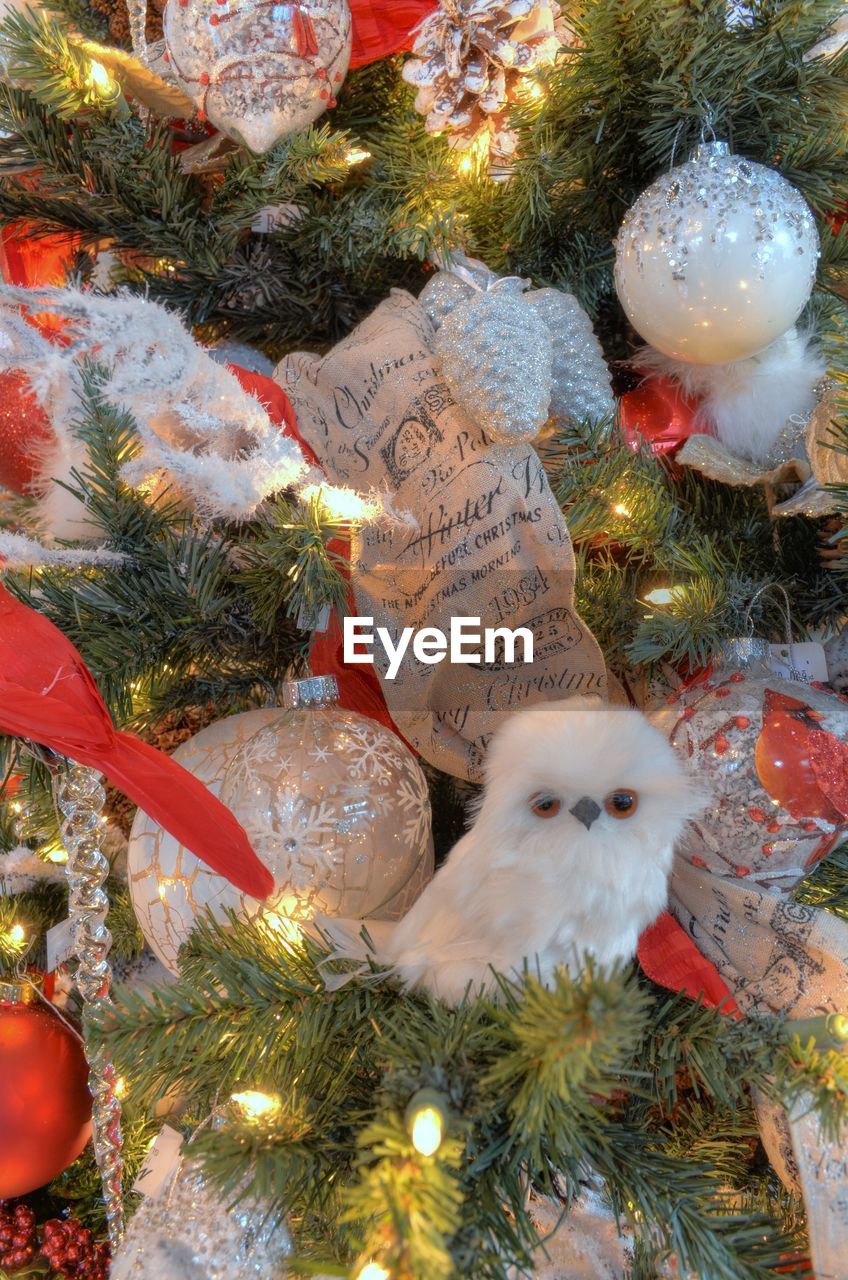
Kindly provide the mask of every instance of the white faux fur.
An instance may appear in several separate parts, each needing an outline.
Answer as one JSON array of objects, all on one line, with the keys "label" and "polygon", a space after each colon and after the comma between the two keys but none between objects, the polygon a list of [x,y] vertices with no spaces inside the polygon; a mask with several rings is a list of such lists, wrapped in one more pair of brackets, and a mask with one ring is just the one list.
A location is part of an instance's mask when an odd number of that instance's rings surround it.
[{"label": "white faux fur", "polygon": [[808,336],[792,328],[763,351],[748,359],[723,365],[695,365],[676,360],[648,347],[643,348],[633,360],[637,367],[651,374],[658,374],[674,379],[686,395],[700,400],[695,422],[704,429],[712,430],[732,453],[764,465],[771,461],[769,454],[789,418],[807,414],[815,407],[817,386],[826,371],[826,364]]},{"label": "white faux fur", "polygon": [[[475,822],[403,920],[395,924],[367,922],[377,961],[392,966],[409,988],[424,988],[454,1005],[467,991],[496,990],[493,970],[506,975],[520,974],[524,962],[547,983],[560,965],[578,972],[585,952],[604,965],[633,958],[640,933],[664,909],[674,844],[704,803],[667,739],[636,710],[575,700],[534,705],[515,714],[495,732],[486,758],[486,784]],[[324,919],[320,923],[345,956],[363,956],[358,924]],[[606,795],[625,787],[638,794],[638,807],[632,818],[615,819],[602,808]],[[537,817],[530,802],[541,793],[561,802],[555,817]],[[571,811],[586,796],[601,810],[588,829]]]}]

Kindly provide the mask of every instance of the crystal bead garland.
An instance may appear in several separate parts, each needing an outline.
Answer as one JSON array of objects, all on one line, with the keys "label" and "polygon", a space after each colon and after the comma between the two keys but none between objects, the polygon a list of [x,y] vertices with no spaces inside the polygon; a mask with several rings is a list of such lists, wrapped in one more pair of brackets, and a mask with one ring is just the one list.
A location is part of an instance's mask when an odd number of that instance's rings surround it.
[{"label": "crystal bead garland", "polygon": [[[68,855],[66,870],[69,887],[69,916],[72,923],[74,947],[79,963],[75,981],[85,1006],[96,1009],[110,1000],[112,970],[107,958],[112,939],[105,920],[109,905],[104,886],[110,866],[101,849],[104,829],[101,817],[106,795],[98,772],[67,760],[64,768],[54,768],[54,796],[61,815],[61,836]],[[121,1106],[116,1094],[116,1072],[101,1050],[92,1052],[86,1039],[85,1049],[90,1068],[94,1153],[100,1173],[111,1248],[114,1254],[123,1236],[124,1225],[121,1192],[122,1167]]]}]

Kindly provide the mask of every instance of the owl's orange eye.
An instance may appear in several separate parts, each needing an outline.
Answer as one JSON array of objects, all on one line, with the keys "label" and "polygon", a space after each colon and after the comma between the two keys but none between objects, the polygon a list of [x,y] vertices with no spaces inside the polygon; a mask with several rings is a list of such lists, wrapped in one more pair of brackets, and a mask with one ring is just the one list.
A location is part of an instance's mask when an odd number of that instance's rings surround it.
[{"label": "owl's orange eye", "polygon": [[638,807],[638,794],[630,789],[619,789],[608,794],[604,799],[603,806],[607,814],[616,819],[627,819],[634,815]]},{"label": "owl's orange eye", "polygon": [[545,794],[541,794],[532,798],[530,802],[530,806],[533,813],[541,818],[553,818],[561,811],[561,801],[555,797]]}]

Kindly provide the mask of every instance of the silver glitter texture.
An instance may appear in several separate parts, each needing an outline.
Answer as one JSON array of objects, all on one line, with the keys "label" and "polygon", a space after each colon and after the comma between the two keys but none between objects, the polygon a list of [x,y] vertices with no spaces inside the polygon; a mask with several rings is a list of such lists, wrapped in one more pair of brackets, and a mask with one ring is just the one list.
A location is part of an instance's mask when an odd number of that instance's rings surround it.
[{"label": "silver glitter texture", "polygon": [[436,335],[436,351],[441,359],[445,376],[458,402],[495,442],[513,446],[534,439],[548,418],[552,380],[553,346],[551,335],[541,316],[508,290],[496,288],[486,293],[479,293],[458,304],[444,320]]},{"label": "silver glitter texture", "polygon": [[165,6],[164,33],[169,64],[177,83],[218,129],[257,153],[266,151],[285,135],[304,129],[334,102],[349,64],[352,37],[351,16],[346,0],[304,0],[282,5],[270,0],[189,0],[185,4],[175,1]]},{"label": "silver glitter texture", "polygon": [[267,1208],[248,1197],[229,1209],[226,1200],[213,1188],[196,1163],[185,1158],[168,1188],[157,1197],[146,1197],[130,1222],[122,1249],[112,1263],[111,1280],[276,1280],[287,1273],[284,1263],[293,1250],[286,1225],[269,1216]]},{"label": "silver glitter texture", "polygon": [[[524,292],[526,281],[511,277],[499,280],[490,275],[488,282],[480,272],[474,272],[477,278],[495,293],[506,292],[511,297],[532,308],[544,322],[552,341],[551,379],[547,415],[567,420],[604,419],[613,415],[615,403],[611,388],[611,377],[600,345],[594,333],[590,319],[574,295],[552,288]],[[426,285],[419,298],[437,331],[461,303],[474,299],[478,290],[452,271],[439,271]]]},{"label": "silver glitter texture", "polygon": [[[661,177],[643,192],[625,216],[616,241],[619,252],[627,245],[635,254],[641,270],[645,269],[644,247],[660,249],[674,280],[685,282],[689,249],[684,234],[692,209],[706,209],[712,226],[711,239],[716,240],[723,235],[740,204],[754,212],[756,232],[754,261],[762,279],[770,262],[774,223],[780,218],[793,226],[798,254],[807,253],[810,289],[814,281],[818,254],[818,236],[812,212],[800,193],[777,171],[728,152],[726,144],[712,144],[701,147],[692,159]],[[807,252],[812,242],[815,252]]]},{"label": "silver glitter texture", "polygon": [[543,319],[553,339],[552,390],[549,411],[550,415],[567,420],[600,419],[611,418],[614,413],[615,403],[611,387],[611,379],[600,344],[594,333],[590,319],[573,295],[550,287],[525,294],[525,300]]}]

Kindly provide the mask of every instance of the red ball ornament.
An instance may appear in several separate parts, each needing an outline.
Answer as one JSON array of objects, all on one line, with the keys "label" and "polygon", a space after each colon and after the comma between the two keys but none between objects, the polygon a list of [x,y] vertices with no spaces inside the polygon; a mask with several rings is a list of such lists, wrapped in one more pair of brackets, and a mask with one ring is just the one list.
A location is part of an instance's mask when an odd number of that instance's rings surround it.
[{"label": "red ball ornament", "polygon": [[709,428],[694,424],[698,403],[685,397],[673,381],[662,377],[653,377],[645,380],[638,386],[622,395],[619,402],[619,419],[621,429],[628,443],[635,449],[639,439],[648,443],[652,453],[674,455],[690,434],[709,433]]},{"label": "red ball ornament", "polygon": [[751,656],[744,662],[719,666],[682,687],[651,717],[683,756],[689,768],[710,793],[711,802],[693,826],[684,851],[693,864],[720,876],[749,879],[764,889],[789,890],[832,849],[848,827],[848,701],[822,688],[773,675],[765,663],[767,643],[748,640],[741,643]]},{"label": "red ball ornament", "polygon": [[18,494],[30,493],[38,475],[38,464],[46,446],[55,438],[50,420],[36,398],[27,375],[21,369],[8,369],[0,372],[0,484]]},{"label": "red ball ornament", "polygon": [[88,1069],[81,1044],[67,1025],[45,1005],[28,1002],[36,998],[30,987],[18,982],[1,982],[0,987],[0,1200],[18,1197],[44,1186],[69,1166],[81,1153],[90,1135],[91,1100],[88,1089]]}]

